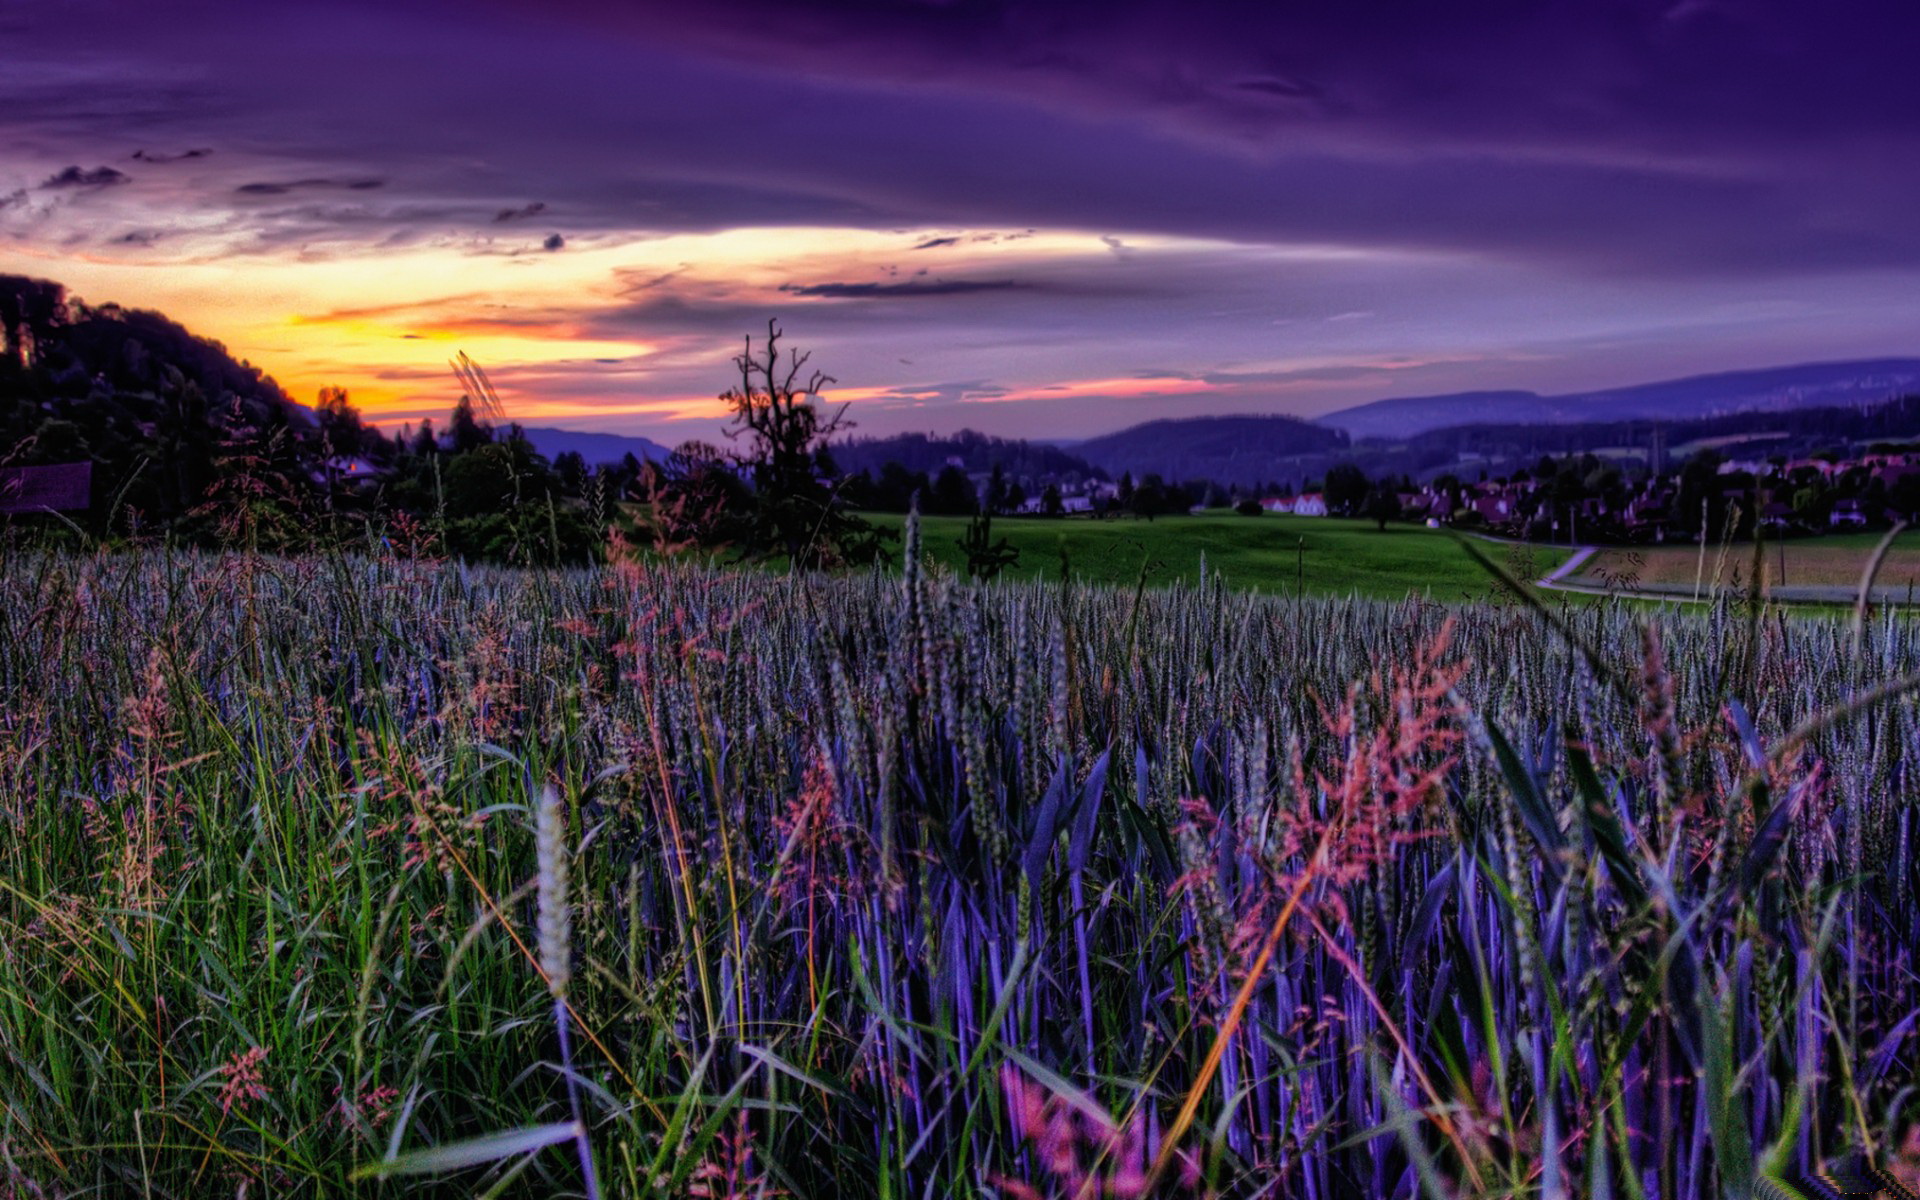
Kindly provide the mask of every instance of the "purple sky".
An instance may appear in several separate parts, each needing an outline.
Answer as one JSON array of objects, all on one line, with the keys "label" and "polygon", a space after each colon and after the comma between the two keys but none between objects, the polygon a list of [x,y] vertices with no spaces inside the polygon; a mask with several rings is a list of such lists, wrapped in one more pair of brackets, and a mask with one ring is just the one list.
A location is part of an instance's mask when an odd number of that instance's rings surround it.
[{"label": "purple sky", "polygon": [[1920,91],[1911,82],[1920,15],[1901,3],[1359,3],[614,3],[609,0],[347,2],[0,0],[0,269],[57,277],[90,299],[162,308],[271,370],[301,398],[335,381],[387,416],[444,410],[455,391],[443,361],[465,348],[492,371],[514,413],[529,421],[680,437],[709,435],[738,339],[775,316],[839,383],[864,433],[971,427],[1044,437],[1092,434],[1155,416],[1232,411],[1320,412],[1387,396],[1487,387],[1572,390],[1701,371],[1920,350]]}]

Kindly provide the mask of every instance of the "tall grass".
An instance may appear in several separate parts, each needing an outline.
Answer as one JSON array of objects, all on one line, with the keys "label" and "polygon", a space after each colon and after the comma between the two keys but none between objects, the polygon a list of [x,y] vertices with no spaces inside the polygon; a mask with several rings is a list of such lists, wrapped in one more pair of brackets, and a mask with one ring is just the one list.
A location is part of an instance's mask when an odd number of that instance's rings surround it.
[{"label": "tall grass", "polygon": [[1148,592],[962,583],[923,571],[827,580],[653,566],[529,574],[360,559],[286,561],[149,552],[94,558],[14,555],[0,588],[0,1194],[567,1194],[753,1196],[1745,1196],[1760,1169],[1896,1147],[1920,1111],[1910,1086],[1920,1005],[1920,871],[1914,863],[1916,630],[1889,617],[1852,629],[1725,602],[1702,616],[1257,598],[1206,585]]}]

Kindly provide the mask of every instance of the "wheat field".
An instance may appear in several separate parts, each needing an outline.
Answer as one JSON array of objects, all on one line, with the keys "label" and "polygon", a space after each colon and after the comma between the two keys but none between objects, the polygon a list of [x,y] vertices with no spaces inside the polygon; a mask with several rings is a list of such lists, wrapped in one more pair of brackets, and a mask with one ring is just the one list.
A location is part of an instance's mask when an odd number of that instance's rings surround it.
[{"label": "wheat field", "polygon": [[662,564],[544,573],[338,556],[295,560],[137,550],[92,558],[15,553],[0,587],[0,1195],[406,1195],[1215,1197],[1748,1196],[1758,1175],[1841,1152],[1913,1150],[1920,889],[1914,854],[1917,631],[1889,615],[1860,628],[1724,602],[1701,614],[1245,596],[1211,578],[1161,591],[1012,582],[977,588],[919,564],[903,573],[800,578]]}]

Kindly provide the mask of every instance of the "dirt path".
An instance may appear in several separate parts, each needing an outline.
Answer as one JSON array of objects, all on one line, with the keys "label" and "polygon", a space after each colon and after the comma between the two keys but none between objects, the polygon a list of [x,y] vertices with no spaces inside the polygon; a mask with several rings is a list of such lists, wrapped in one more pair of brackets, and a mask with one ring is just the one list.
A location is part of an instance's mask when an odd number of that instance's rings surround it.
[{"label": "dirt path", "polygon": [[1537,582],[1537,586],[1552,589],[1557,588],[1561,581],[1578,571],[1599,549],[1594,546],[1584,546],[1579,548],[1564,562]]}]

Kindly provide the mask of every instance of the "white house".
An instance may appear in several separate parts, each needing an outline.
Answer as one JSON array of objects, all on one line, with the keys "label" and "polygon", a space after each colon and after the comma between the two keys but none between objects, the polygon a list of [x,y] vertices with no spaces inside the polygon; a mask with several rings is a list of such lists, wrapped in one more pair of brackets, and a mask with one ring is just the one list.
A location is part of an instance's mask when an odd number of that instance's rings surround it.
[{"label": "white house", "polygon": [[1295,515],[1306,516],[1326,516],[1329,512],[1322,493],[1307,493],[1295,499],[1291,512]]},{"label": "white house", "polygon": [[1291,497],[1267,497],[1259,501],[1261,507],[1265,512],[1286,514],[1294,512],[1295,500]]}]

